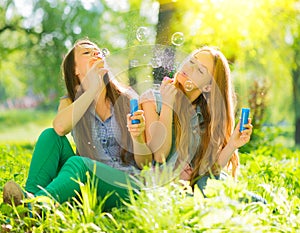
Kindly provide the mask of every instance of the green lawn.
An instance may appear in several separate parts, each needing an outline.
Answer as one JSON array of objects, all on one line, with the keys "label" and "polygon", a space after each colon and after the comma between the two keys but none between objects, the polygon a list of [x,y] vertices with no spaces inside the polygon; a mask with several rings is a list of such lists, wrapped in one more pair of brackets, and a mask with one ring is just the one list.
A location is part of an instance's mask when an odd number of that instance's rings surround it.
[{"label": "green lawn", "polygon": [[52,121],[55,115],[55,111],[42,111],[27,109],[23,110],[19,110],[7,111],[0,112],[0,142],[19,142],[23,141],[30,142],[35,142],[41,131],[47,127],[52,127]]},{"label": "green lawn", "polygon": [[[25,137],[18,137],[20,141],[0,142],[0,224],[15,232],[165,232],[205,232],[300,232],[300,160],[300,151],[293,148],[286,148],[274,140],[278,136],[272,131],[264,131],[260,134],[257,134],[247,146],[241,149],[240,157],[241,167],[238,182],[229,179],[225,182],[212,180],[208,183],[206,191],[209,198],[203,198],[199,190],[195,190],[194,196],[190,196],[190,189],[175,182],[170,183],[153,188],[150,184],[157,183],[169,174],[151,177],[146,176],[147,184],[146,189],[141,191],[138,198],[131,197],[131,204],[127,204],[122,208],[116,208],[108,212],[102,212],[99,204],[93,195],[94,189],[89,185],[82,185],[82,195],[86,197],[82,202],[71,201],[58,206],[50,199],[32,200],[36,203],[43,203],[43,215],[32,218],[22,213],[27,211],[26,207],[20,206],[15,208],[2,204],[2,189],[6,181],[13,179],[24,186],[35,138],[32,141]],[[51,126],[51,114],[38,113],[42,122],[35,127],[23,129],[29,134],[38,136],[43,127]],[[268,204],[241,201],[239,200],[247,198],[247,189],[267,199]],[[6,128],[6,132],[16,132],[8,130],[18,126],[31,124],[30,120],[21,121],[17,124],[12,124]],[[1,114],[0,122],[8,122]],[[4,135],[2,131],[5,127],[1,124],[0,128],[1,135]],[[276,131],[279,135],[284,135],[281,131]],[[36,129],[36,131],[29,132],[30,129]],[[40,122],[37,116],[35,122]],[[28,117],[29,112],[24,115]]]}]

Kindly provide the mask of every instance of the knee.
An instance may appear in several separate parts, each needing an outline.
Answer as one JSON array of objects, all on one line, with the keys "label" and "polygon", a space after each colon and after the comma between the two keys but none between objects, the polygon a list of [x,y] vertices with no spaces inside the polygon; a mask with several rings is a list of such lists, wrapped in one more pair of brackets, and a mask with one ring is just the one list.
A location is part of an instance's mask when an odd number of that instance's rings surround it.
[{"label": "knee", "polygon": [[85,173],[87,170],[87,166],[83,159],[83,157],[79,156],[73,156],[69,158],[68,159],[65,164],[64,166],[70,167],[76,171],[78,173]]},{"label": "knee", "polygon": [[68,171],[73,174],[73,178],[79,178],[83,183],[86,179],[86,173],[88,170],[88,168],[83,159],[81,156],[73,156],[69,158],[64,165],[61,171]]},{"label": "knee", "polygon": [[53,128],[47,128],[42,132],[38,138],[37,143],[37,145],[40,144],[44,146],[47,145],[50,147],[53,144],[57,143],[61,143],[63,138],[57,134]]},{"label": "knee", "polygon": [[46,141],[50,143],[51,142],[57,142],[57,141],[61,142],[63,140],[67,139],[66,136],[62,136],[58,135],[54,129],[55,128],[49,128],[45,129],[41,134],[40,133],[39,140]]},{"label": "knee", "polygon": [[51,139],[60,137],[55,131],[53,128],[49,128],[45,129],[41,134],[40,137],[45,138],[51,138]]},{"label": "knee", "polygon": [[75,167],[77,166],[80,167],[84,166],[84,164],[81,156],[73,156],[69,158],[68,159],[65,164],[70,166]]}]

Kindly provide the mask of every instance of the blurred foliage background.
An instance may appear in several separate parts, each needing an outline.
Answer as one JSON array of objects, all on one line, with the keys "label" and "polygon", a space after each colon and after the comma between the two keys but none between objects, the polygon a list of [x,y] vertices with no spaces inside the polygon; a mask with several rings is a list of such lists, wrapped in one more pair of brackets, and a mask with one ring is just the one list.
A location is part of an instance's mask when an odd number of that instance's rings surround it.
[{"label": "blurred foliage background", "polygon": [[[59,97],[66,93],[60,71],[60,65],[64,55],[77,39],[87,37],[97,42],[100,47],[107,48],[111,55],[106,59],[114,72],[131,85],[141,81],[136,79],[138,75],[131,71],[138,67],[147,70],[150,75],[159,73],[165,61],[154,54],[155,45],[171,46],[171,56],[179,55],[175,63],[194,49],[204,45],[218,46],[230,61],[233,79],[238,97],[237,114],[242,106],[250,106],[253,119],[256,127],[276,126],[280,125],[291,127],[296,145],[300,145],[300,74],[300,0],[263,0],[259,1],[239,0],[175,0],[171,1],[165,0],[156,1],[152,0],[2,0],[0,4],[0,108],[2,112],[12,108],[34,106],[29,104],[34,100],[41,109],[56,109]],[[142,79],[148,81],[147,73]],[[156,66],[152,64],[156,58]],[[169,51],[164,47],[164,53]]]}]

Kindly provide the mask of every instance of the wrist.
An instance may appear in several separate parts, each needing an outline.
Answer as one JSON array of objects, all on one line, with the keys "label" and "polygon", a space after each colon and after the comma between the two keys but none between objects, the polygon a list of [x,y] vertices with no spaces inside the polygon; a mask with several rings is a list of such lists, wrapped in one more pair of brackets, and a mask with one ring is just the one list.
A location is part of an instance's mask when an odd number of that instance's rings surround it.
[{"label": "wrist", "polygon": [[238,146],[235,145],[234,142],[229,141],[227,145],[229,149],[233,152],[238,149]]},{"label": "wrist", "polygon": [[140,136],[132,137],[133,142],[136,143],[141,144],[145,144],[145,139],[143,135],[138,135]]}]

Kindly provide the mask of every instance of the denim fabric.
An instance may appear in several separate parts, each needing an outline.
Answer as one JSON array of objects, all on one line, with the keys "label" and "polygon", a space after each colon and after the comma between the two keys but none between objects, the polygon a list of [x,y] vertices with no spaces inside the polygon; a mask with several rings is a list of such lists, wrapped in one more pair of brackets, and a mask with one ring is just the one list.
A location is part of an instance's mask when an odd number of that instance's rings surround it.
[{"label": "denim fabric", "polygon": [[205,175],[200,178],[196,183],[197,187],[198,186],[202,193],[205,198],[206,196],[204,192],[204,190],[207,184],[207,180],[211,178],[215,178],[217,180],[226,180],[226,179],[228,176],[228,174],[222,171],[221,170],[221,174],[217,176],[212,177],[209,175]]}]

